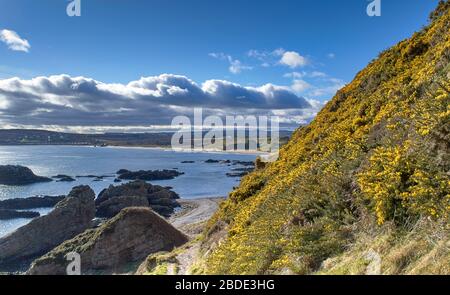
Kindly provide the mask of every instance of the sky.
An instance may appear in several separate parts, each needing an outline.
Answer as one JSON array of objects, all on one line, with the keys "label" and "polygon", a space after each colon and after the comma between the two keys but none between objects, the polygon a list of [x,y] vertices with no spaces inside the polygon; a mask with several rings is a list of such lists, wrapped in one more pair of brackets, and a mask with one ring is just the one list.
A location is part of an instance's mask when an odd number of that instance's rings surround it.
[{"label": "sky", "polygon": [[81,17],[69,17],[66,12],[69,0],[0,0],[0,128],[34,128],[82,130],[122,128],[126,130],[144,130],[153,126],[168,126],[175,115],[192,113],[193,107],[203,107],[205,115],[223,115],[231,114],[254,115],[268,114],[280,116],[281,122],[291,127],[309,122],[326,102],[382,51],[407,38],[427,24],[428,16],[439,0],[381,0],[381,17],[368,17],[366,10],[370,0],[281,0],[273,1],[251,0],[81,0]]}]

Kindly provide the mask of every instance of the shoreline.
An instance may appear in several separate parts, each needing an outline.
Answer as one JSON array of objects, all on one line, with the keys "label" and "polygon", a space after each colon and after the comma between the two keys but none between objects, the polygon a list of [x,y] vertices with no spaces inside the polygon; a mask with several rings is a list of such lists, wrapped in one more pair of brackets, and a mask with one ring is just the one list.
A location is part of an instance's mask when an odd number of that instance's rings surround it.
[{"label": "shoreline", "polygon": [[41,146],[42,147],[52,146],[59,147],[83,147],[88,148],[111,149],[137,149],[156,150],[170,152],[183,153],[214,154],[247,155],[253,155],[257,156],[261,155],[265,155],[266,153],[258,151],[247,151],[243,150],[235,151],[225,151],[209,149],[200,150],[188,149],[172,149],[171,147],[159,146],[131,146],[117,145],[101,146],[69,144],[27,144],[23,145],[13,144],[11,145],[0,145],[0,147],[37,147]]}]

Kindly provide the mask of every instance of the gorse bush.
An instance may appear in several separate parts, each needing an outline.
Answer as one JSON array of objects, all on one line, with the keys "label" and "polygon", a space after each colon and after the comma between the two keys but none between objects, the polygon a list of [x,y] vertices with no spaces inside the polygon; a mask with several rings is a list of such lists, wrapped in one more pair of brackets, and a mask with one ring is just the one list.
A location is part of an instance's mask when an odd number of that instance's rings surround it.
[{"label": "gorse bush", "polygon": [[[320,268],[323,261],[347,250],[355,241],[357,230],[363,221],[373,219],[378,226],[392,222],[398,232],[405,232],[410,224],[424,218],[440,224],[449,224],[450,201],[449,165],[450,91],[450,7],[448,1],[442,1],[431,17],[430,25],[412,37],[385,51],[356,76],[352,82],[339,91],[310,124],[297,130],[287,144],[281,149],[279,160],[264,167],[245,177],[240,185],[210,221],[204,237],[204,247],[208,247],[204,272],[245,274],[266,273],[311,273]],[[210,243],[212,236],[221,231],[226,233],[220,242]]]}]

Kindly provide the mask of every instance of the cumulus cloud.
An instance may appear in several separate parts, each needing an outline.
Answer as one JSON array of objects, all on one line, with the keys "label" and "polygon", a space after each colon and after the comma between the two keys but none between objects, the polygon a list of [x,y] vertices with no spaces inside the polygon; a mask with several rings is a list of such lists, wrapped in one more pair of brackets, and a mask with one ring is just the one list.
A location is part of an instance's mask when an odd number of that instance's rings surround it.
[{"label": "cumulus cloud", "polygon": [[294,51],[288,51],[283,53],[280,62],[280,64],[285,65],[291,68],[295,68],[302,67],[308,64],[308,62],[307,58]]},{"label": "cumulus cloud", "polygon": [[250,70],[253,68],[250,66],[245,65],[239,60],[235,59],[230,55],[229,55],[222,53],[210,53],[209,56],[217,59],[224,60],[228,61],[229,65],[229,71],[234,74],[238,74],[242,72],[244,70]]},{"label": "cumulus cloud", "polygon": [[17,51],[28,52],[31,47],[28,41],[27,40],[22,38],[14,31],[3,29],[4,30],[0,30],[0,41],[4,42],[8,47],[10,49],[14,51]]},{"label": "cumulus cloud", "polygon": [[175,115],[191,115],[193,107],[203,107],[206,115],[210,114],[219,115],[238,114],[251,115],[272,113],[273,111],[293,109],[300,110],[311,108],[310,103],[292,92],[291,88],[269,84],[258,87],[247,87],[227,81],[217,80],[208,80],[200,85],[184,76],[165,74],[159,76],[145,77],[127,84],[118,84],[104,83],[90,78],[61,75],[45,77],[38,77],[28,80],[16,78],[0,80],[0,123],[4,126],[19,125],[28,126],[137,126],[169,125]]}]

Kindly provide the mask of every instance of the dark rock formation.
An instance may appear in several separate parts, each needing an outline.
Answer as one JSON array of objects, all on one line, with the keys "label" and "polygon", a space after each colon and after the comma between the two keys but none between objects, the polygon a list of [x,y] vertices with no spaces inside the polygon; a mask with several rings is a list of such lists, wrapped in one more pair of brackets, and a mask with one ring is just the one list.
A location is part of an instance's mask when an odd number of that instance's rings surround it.
[{"label": "dark rock formation", "polygon": [[245,176],[251,172],[253,172],[255,168],[250,166],[245,166],[241,168],[236,168],[230,169],[233,171],[225,174],[228,176],[229,177],[241,177]]},{"label": "dark rock formation", "polygon": [[233,160],[233,165],[251,166],[255,166],[255,163],[252,161],[241,161],[235,160],[234,162]]},{"label": "dark rock formation", "polygon": [[7,209],[0,209],[0,220],[7,220],[19,218],[25,218],[29,219],[39,217],[40,215],[40,213],[31,211],[19,211]]},{"label": "dark rock formation", "polygon": [[33,262],[27,274],[34,275],[65,275],[68,262],[65,256],[71,252],[79,253],[81,257],[81,270],[83,274],[109,274],[122,271],[124,267],[134,262],[139,262],[150,254],[161,251],[169,251],[176,247],[180,246],[188,241],[187,237],[148,208],[127,208],[98,228],[89,230],[62,244],[44,256]]},{"label": "dark rock formation", "polygon": [[[117,202],[113,202],[105,204],[103,203],[111,199],[119,197],[134,197],[135,198],[142,197],[146,198],[151,208],[160,214],[166,217],[170,216],[174,211],[175,208],[180,206],[176,200],[180,197],[176,193],[163,187],[147,183],[139,180],[117,186],[111,186],[101,192],[96,200],[97,213],[99,214],[102,210],[112,204],[117,204]],[[134,203],[142,204],[142,199],[133,201]],[[126,201],[130,203],[130,198]],[[125,204],[124,202],[120,202],[118,203]]]},{"label": "dark rock formation", "polygon": [[87,186],[80,186],[74,188],[66,198],[57,204],[54,210],[47,215],[34,219],[28,224],[18,229],[14,232],[0,239],[0,266],[22,261],[30,258],[37,257],[47,252],[64,241],[72,238],[76,235],[84,231],[91,226],[91,222],[95,214],[94,192]]},{"label": "dark rock formation", "polygon": [[180,163],[184,164],[195,163],[195,161],[183,161]]},{"label": "dark rock formation", "polygon": [[63,200],[66,196],[46,196],[40,197],[36,196],[36,197],[25,198],[21,198],[9,199],[0,201],[0,209],[9,209],[22,210],[26,209],[45,208],[49,208],[53,207],[58,203]]},{"label": "dark rock formation", "polygon": [[66,175],[59,174],[59,175],[54,176],[51,178],[56,179],[57,179],[57,182],[72,182],[76,181],[73,177]]},{"label": "dark rock formation", "polygon": [[206,163],[210,163],[208,164],[216,163],[220,163],[220,160],[209,159],[204,162]]},{"label": "dark rock formation", "polygon": [[117,196],[119,197],[114,197],[107,200],[103,202],[97,206],[96,216],[103,218],[110,218],[118,214],[122,209],[130,207],[149,207],[149,202],[145,196]]},{"label": "dark rock formation", "polygon": [[225,176],[230,177],[235,177],[237,178],[245,176],[250,173],[248,172],[230,172],[225,174],[227,175]]},{"label": "dark rock formation", "polygon": [[48,182],[52,181],[52,179],[45,177],[35,175],[29,168],[21,166],[5,165],[0,165],[0,184],[7,185],[26,185],[41,182]]},{"label": "dark rock formation", "polygon": [[125,172],[121,170],[117,171],[119,172],[123,172],[124,173],[119,173],[119,177],[117,178],[124,180],[143,180],[147,181],[162,180],[169,180],[184,174],[185,173],[174,170],[151,170],[147,171],[143,170],[133,172],[131,171],[127,171]]},{"label": "dark rock formation", "polygon": [[115,173],[119,175],[124,174],[130,172],[129,170],[125,169],[121,169]]},{"label": "dark rock formation", "polygon": [[77,175],[76,178],[93,178],[98,179],[111,178],[115,176],[112,175]]}]

